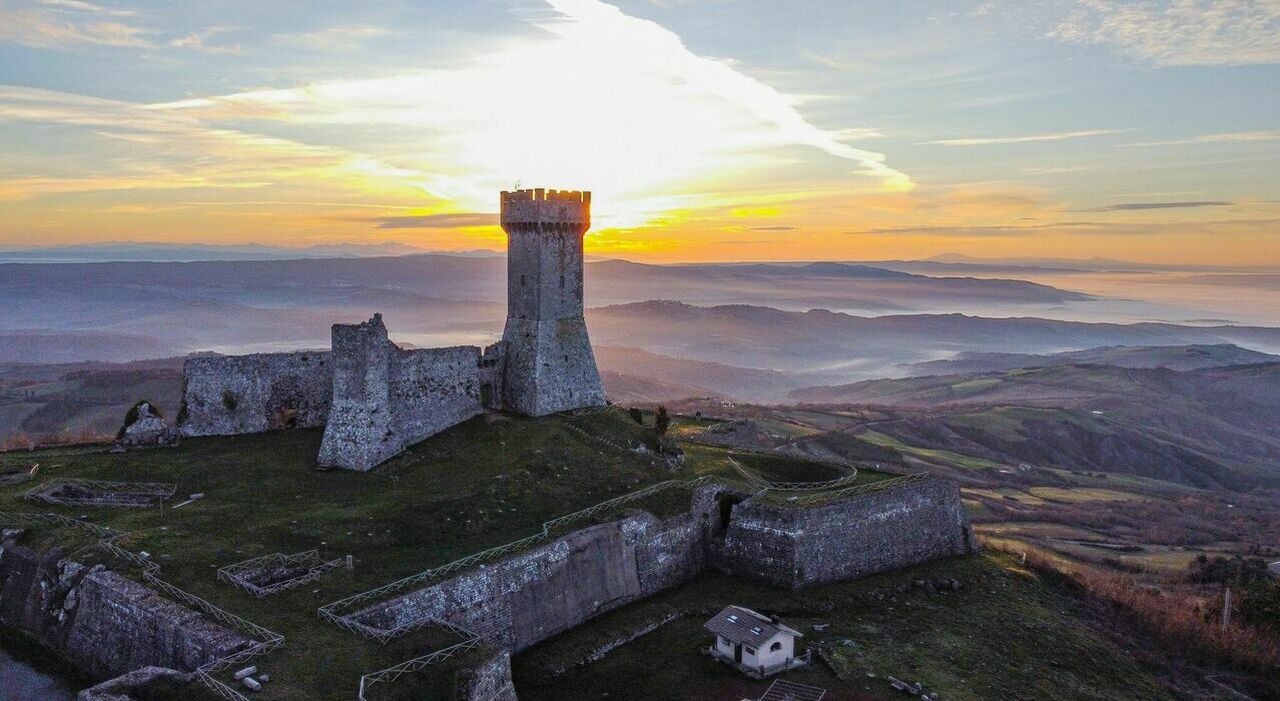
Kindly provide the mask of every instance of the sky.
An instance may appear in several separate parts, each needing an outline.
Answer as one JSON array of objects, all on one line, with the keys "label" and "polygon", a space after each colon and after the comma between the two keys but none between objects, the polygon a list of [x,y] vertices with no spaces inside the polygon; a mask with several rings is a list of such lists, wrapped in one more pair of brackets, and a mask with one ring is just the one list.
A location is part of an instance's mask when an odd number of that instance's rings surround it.
[{"label": "sky", "polygon": [[519,186],[593,190],[592,253],[648,261],[909,259],[951,253],[979,257],[1108,257],[1151,263],[1280,266],[1280,2],[1273,0],[874,2],[791,0],[548,0],[331,2],[0,0],[0,248],[124,242],[308,245],[398,242],[433,250],[497,249],[506,242],[495,222],[499,191]]}]

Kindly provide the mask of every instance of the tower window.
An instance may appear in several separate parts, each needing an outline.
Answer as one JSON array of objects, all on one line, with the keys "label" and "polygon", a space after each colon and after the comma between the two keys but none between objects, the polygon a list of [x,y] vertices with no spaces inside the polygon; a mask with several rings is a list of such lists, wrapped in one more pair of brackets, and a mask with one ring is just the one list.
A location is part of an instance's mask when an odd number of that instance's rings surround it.
[{"label": "tower window", "polygon": [[565,286],[565,277],[566,276],[562,275],[559,278],[559,287],[563,290]]},{"label": "tower window", "polygon": [[520,278],[520,284],[522,287],[526,286],[526,276],[522,274]]}]

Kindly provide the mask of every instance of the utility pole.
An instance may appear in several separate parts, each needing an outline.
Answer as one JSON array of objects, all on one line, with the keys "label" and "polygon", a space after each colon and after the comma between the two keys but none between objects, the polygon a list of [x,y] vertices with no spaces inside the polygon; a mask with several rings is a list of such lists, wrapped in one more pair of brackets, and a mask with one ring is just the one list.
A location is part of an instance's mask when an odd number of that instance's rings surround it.
[{"label": "utility pole", "polygon": [[1225,588],[1224,601],[1222,612],[1221,626],[1224,631],[1228,628],[1230,621],[1232,606],[1231,588]]}]

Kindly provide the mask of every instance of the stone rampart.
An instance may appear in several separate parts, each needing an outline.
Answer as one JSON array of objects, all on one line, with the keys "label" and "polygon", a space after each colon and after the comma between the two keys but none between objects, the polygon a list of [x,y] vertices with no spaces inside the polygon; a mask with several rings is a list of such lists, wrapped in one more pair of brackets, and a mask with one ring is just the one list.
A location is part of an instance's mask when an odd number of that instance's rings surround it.
[{"label": "stone rampart", "polygon": [[961,502],[958,483],[939,478],[929,477],[852,497],[808,506],[796,507],[749,500],[734,506],[723,546],[723,562],[732,574],[790,588],[829,583],[905,567],[938,557],[972,552],[975,548],[972,532]]},{"label": "stone rampart", "polygon": [[318,460],[319,465],[366,471],[389,459],[409,446],[482,412],[480,348],[465,346],[405,351],[390,341],[379,314],[365,323],[333,326],[333,402]]},{"label": "stone rampart", "polygon": [[300,352],[193,358],[186,360],[183,369],[183,398],[177,421],[183,436],[229,435],[260,432],[274,429],[323,426],[328,418],[332,393],[333,371],[328,351]]},{"label": "stone rampart", "polygon": [[435,618],[470,631],[496,646],[518,652],[620,606],[685,583],[714,565],[734,574],[791,588],[843,580],[915,564],[932,558],[972,551],[972,537],[955,482],[934,478],[925,478],[808,507],[761,505],[737,491],[710,484],[696,489],[689,512],[663,520],[643,511],[571,532],[546,544],[353,613],[350,619],[385,631]]},{"label": "stone rampart", "polygon": [[23,632],[88,675],[101,679],[119,676],[142,667],[157,666],[187,671],[245,648],[252,643],[239,634],[212,623],[199,614],[163,598],[149,588],[99,567],[90,569],[62,557],[58,549],[42,554],[10,542],[0,547],[0,625]]},{"label": "stone rampart", "polygon": [[483,636],[488,642],[517,652],[615,608],[691,579],[704,569],[704,541],[701,518],[688,514],[666,521],[642,512],[613,521],[577,530],[537,548],[365,609],[351,616],[368,625],[390,628],[428,618],[443,620]]}]

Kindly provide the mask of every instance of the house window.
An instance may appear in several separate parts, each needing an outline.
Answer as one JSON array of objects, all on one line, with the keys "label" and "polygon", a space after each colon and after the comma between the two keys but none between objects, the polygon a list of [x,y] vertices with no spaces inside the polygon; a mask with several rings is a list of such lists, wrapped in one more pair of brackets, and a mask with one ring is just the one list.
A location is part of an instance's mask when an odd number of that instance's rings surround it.
[{"label": "house window", "polygon": [[728,639],[724,637],[720,637],[719,640],[720,645],[724,647],[730,647],[731,643]]},{"label": "house window", "polygon": [[782,642],[774,642],[770,648],[770,652],[776,652],[782,650]]},{"label": "house window", "polygon": [[753,655],[757,654],[755,649],[750,647],[746,647],[746,652],[749,654]]}]

